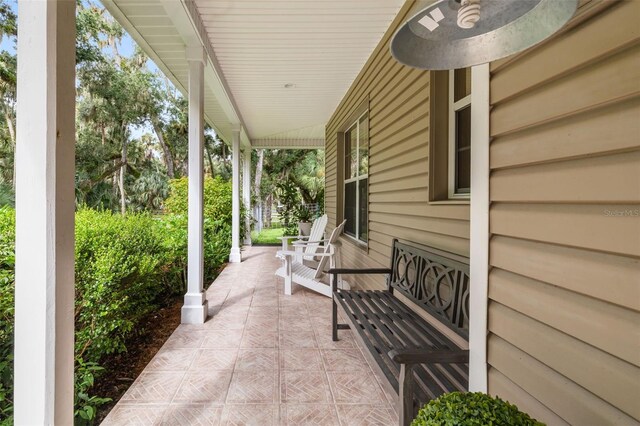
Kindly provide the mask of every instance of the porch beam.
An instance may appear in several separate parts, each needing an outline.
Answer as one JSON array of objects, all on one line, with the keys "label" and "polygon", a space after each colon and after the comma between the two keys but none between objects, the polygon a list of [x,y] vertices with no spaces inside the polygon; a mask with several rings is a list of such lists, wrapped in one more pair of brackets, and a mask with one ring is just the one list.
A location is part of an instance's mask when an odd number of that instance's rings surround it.
[{"label": "porch beam", "polygon": [[251,157],[252,151],[250,148],[246,148],[243,153],[243,184],[242,188],[243,192],[243,201],[246,212],[245,223],[244,245],[252,245],[251,236],[251,221],[250,217],[251,207]]},{"label": "porch beam", "polygon": [[15,340],[14,353],[14,421],[16,425],[46,424],[73,424],[74,382],[74,219],[75,197],[74,188],[75,158],[75,0],[20,0],[18,22],[16,188]]},{"label": "porch beam", "polygon": [[240,196],[239,192],[240,186],[240,156],[241,158],[240,146],[241,126],[236,126],[232,131],[232,245],[229,259],[230,263],[238,263],[242,261],[240,249]]},{"label": "porch beam", "polygon": [[189,67],[189,90],[188,167],[188,240],[187,292],[184,298],[184,304],[181,311],[181,323],[186,324],[201,324],[205,322],[208,312],[208,304],[203,288],[204,273],[203,216],[203,175],[204,165],[203,161],[204,133],[204,67],[206,55],[202,46],[187,47],[186,57]]}]

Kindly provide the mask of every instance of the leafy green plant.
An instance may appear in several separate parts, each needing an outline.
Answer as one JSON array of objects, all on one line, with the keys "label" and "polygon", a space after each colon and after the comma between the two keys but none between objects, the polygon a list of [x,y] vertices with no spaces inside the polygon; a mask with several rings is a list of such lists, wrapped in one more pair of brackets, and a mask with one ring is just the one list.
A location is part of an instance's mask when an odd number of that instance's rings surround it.
[{"label": "leafy green plant", "polygon": [[158,283],[164,251],[161,238],[156,230],[156,222],[149,214],[131,213],[124,216],[106,211],[82,209],[76,215],[76,355],[95,363],[105,354],[126,351],[125,342],[135,331],[135,327],[140,320],[155,308],[155,303],[162,290]]},{"label": "leafy green plant", "polygon": [[94,385],[96,376],[104,371],[104,368],[93,362],[84,362],[81,358],[77,358],[75,372],[75,398],[74,403],[75,409],[74,413],[76,425],[91,425],[95,422],[98,407],[112,400],[109,398],[103,398],[96,396],[92,396],[88,393]]},{"label": "leafy green plant", "polygon": [[299,207],[297,211],[297,215],[298,221],[303,222],[309,222],[311,218],[312,215],[310,211],[306,206],[303,205]]},{"label": "leafy green plant", "polygon": [[14,253],[15,239],[15,213],[13,209],[4,206],[0,210],[0,425],[12,425],[13,401],[13,348],[14,302],[14,279],[15,257]]},{"label": "leafy green plant", "polygon": [[486,394],[479,392],[472,393],[452,392],[443,395],[425,405],[419,412],[416,418],[412,421],[412,426],[483,426],[487,425],[504,426],[545,426],[527,414],[520,411],[516,406],[497,397],[492,397]]}]

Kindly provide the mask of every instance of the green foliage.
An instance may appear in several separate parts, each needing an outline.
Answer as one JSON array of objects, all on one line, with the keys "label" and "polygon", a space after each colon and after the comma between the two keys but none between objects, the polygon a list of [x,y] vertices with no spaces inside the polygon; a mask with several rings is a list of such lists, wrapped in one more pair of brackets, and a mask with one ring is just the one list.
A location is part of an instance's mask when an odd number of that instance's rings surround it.
[{"label": "green foliage", "polygon": [[[207,177],[204,181],[204,244],[205,280],[213,278],[220,265],[227,259],[231,246],[232,198],[231,182],[225,182],[220,177],[212,178]],[[174,256],[175,262],[170,262],[173,274],[181,274],[182,278],[186,276],[185,267],[178,260],[183,254],[186,263],[186,256],[188,201],[188,178],[181,178],[170,181],[170,195],[165,202],[165,209],[168,214],[162,222],[167,231],[166,246],[175,251]],[[241,221],[241,236],[244,231],[244,221]],[[181,247],[186,251],[180,254]],[[180,241],[174,240],[180,237]]]},{"label": "green foliage", "polygon": [[277,209],[282,223],[285,228],[285,235],[297,235],[298,231],[298,228],[296,220],[296,215],[300,201],[298,190],[294,183],[290,180],[285,180],[276,184],[276,194],[280,203]]},{"label": "green foliage", "polygon": [[15,214],[13,209],[2,207],[0,211],[0,425],[12,423],[13,355],[13,333],[14,311],[14,277],[15,257],[14,253],[15,237]]},{"label": "green foliage", "polygon": [[412,426],[483,426],[487,425],[504,426],[543,426],[543,424],[533,419],[528,415],[518,410],[516,406],[496,397],[495,398],[480,392],[471,393],[451,392],[431,401],[422,408],[412,423]]},{"label": "green foliage", "polygon": [[[145,331],[139,329],[140,320],[166,301],[167,297],[185,292],[187,252],[187,215],[178,213],[155,217],[147,213],[130,213],[125,216],[111,212],[81,208],[76,214],[75,245],[76,317],[76,382],[75,411],[77,424],[93,424],[97,409],[108,400],[89,394],[96,378],[104,369],[98,365],[108,354],[125,351],[128,338]],[[14,271],[15,210],[3,206],[0,210],[0,425],[6,422],[11,425],[13,377]],[[216,195],[209,205],[209,213],[217,215],[205,218],[205,273],[208,280],[213,278],[228,255],[230,247],[231,209],[229,184],[218,180],[210,180],[208,195]],[[187,204],[174,199],[176,209]]]},{"label": "green foliage", "polygon": [[302,205],[297,209],[296,216],[299,222],[309,222],[312,216],[310,211],[306,206]]},{"label": "green foliage", "polygon": [[75,409],[74,413],[76,425],[92,425],[96,417],[98,407],[110,401],[110,398],[102,398],[95,396],[89,395],[89,390],[94,386],[96,375],[101,373],[105,370],[96,363],[90,362],[84,362],[81,358],[77,358],[75,372],[75,398],[74,403]]},{"label": "green foliage", "polygon": [[126,339],[131,335],[140,319],[154,309],[154,304],[162,289],[157,284],[159,279],[158,272],[164,258],[162,241],[157,230],[156,221],[148,214],[140,213],[123,216],[106,211],[82,209],[76,214],[76,324],[76,354],[90,361],[97,361],[105,354],[124,351]]}]

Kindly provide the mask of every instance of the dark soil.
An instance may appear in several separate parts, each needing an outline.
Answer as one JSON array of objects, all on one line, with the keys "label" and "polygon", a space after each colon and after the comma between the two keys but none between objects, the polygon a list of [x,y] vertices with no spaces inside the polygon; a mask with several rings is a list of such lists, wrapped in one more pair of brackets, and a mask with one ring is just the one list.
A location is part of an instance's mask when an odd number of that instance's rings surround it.
[{"label": "dark soil", "polygon": [[142,332],[126,343],[127,352],[112,355],[101,362],[101,366],[105,368],[105,374],[97,379],[95,385],[91,390],[91,394],[101,397],[111,398],[112,401],[100,407],[97,415],[96,424],[100,424],[114,406],[170,336],[180,323],[181,315],[182,297],[178,297],[167,302],[166,306],[152,313],[143,320],[140,326]]}]

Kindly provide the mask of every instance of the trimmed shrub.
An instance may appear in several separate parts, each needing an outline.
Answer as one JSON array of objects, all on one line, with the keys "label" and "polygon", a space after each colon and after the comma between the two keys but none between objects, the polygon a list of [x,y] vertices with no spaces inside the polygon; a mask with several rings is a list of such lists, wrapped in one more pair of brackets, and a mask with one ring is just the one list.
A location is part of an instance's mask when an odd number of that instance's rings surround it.
[{"label": "trimmed shrub", "polygon": [[[204,181],[204,246],[205,280],[208,281],[214,278],[220,266],[227,260],[231,246],[232,208],[232,189],[231,182],[224,181],[218,177],[214,178],[206,177]],[[184,281],[186,277],[187,224],[188,208],[188,178],[181,178],[170,181],[170,196],[165,202],[165,210],[168,214],[162,220],[165,231],[165,242],[169,251],[177,250],[174,255],[182,254],[184,258],[184,265],[174,262],[169,262],[174,268],[171,274],[179,274]],[[244,220],[240,220],[240,235],[244,235]],[[244,217],[244,210],[241,205],[241,217]]]},{"label": "trimmed shrub", "polygon": [[479,392],[472,393],[452,392],[443,395],[436,399],[431,401],[422,408],[412,423],[412,426],[483,426],[487,425],[504,426],[544,426],[544,424],[532,419],[529,415],[518,410],[516,406],[497,397],[492,397],[486,394]]},{"label": "trimmed shrub", "polygon": [[13,386],[13,335],[14,313],[14,276],[15,258],[14,254],[15,236],[15,213],[12,208],[2,207],[0,211],[0,425],[9,425],[13,423],[11,415],[13,410],[12,394]]},{"label": "trimmed shrub", "polygon": [[156,221],[147,213],[130,213],[124,216],[107,211],[81,209],[76,215],[76,354],[88,361],[99,362],[103,355],[126,350],[125,341],[133,332],[138,322],[156,307],[155,303],[163,288],[159,286],[161,265],[165,258],[163,242],[157,230]]}]

